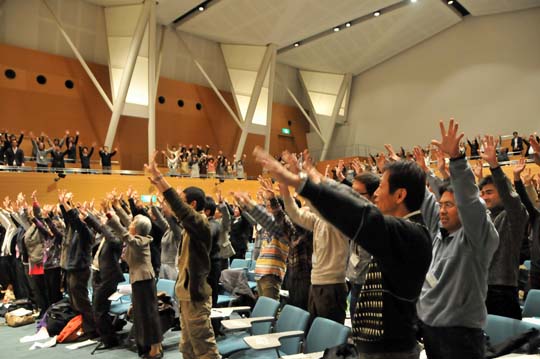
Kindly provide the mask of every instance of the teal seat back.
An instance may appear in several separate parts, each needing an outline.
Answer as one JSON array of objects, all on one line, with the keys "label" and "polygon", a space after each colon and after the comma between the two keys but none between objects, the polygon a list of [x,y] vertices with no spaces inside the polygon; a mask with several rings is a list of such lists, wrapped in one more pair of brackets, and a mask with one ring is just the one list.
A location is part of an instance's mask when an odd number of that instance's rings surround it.
[{"label": "teal seat back", "polygon": [[[309,319],[309,313],[301,308],[289,305],[285,305],[282,310],[276,323],[275,332],[281,332],[297,330],[306,331],[307,326]],[[290,355],[298,353],[300,348],[300,342],[302,338],[295,337],[293,338],[286,338],[279,340],[282,344],[279,350],[284,353]]]},{"label": "teal seat back", "polygon": [[307,336],[304,353],[311,353],[323,351],[328,348],[331,348],[346,343],[351,331],[349,328],[341,324],[326,318],[318,317],[313,321]]},{"label": "teal seat back", "polygon": [[[270,316],[275,317],[280,304],[279,302],[271,298],[262,296],[258,298],[258,299],[251,313],[251,317],[263,317]],[[262,322],[260,323],[253,323],[251,331],[253,335],[257,335],[266,334],[270,333],[272,322]]]}]

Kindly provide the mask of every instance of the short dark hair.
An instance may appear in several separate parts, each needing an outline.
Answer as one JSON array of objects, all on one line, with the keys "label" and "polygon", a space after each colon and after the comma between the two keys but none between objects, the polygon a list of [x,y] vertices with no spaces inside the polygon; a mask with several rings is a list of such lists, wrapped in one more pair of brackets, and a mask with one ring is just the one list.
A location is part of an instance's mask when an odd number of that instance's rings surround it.
[{"label": "short dark hair", "polygon": [[380,180],[379,176],[369,172],[364,172],[354,177],[354,180],[360,182],[365,186],[366,190],[370,196],[372,196],[379,186],[380,182]]},{"label": "short dark hair", "polygon": [[198,187],[190,186],[183,190],[184,195],[185,194],[187,203],[191,203],[192,201],[196,201],[197,204],[195,210],[199,212],[200,211],[202,211],[205,207],[205,193],[202,189]]},{"label": "short dark hair", "polygon": [[492,175],[488,175],[488,176],[482,178],[478,184],[479,189],[482,190],[484,186],[490,184],[494,184],[494,181]]},{"label": "short dark hair", "polygon": [[407,192],[404,202],[408,210],[412,212],[420,209],[424,199],[426,187],[426,175],[423,169],[422,169],[413,161],[400,160],[386,164],[384,169],[388,174],[389,189],[390,193],[394,193],[398,188],[404,188]]},{"label": "short dark hair", "polygon": [[446,192],[454,193],[454,189],[452,185],[448,182],[444,183],[443,183],[441,187],[439,189],[439,196],[441,196]]},{"label": "short dark hair", "polygon": [[204,210],[207,211],[208,209],[209,213],[209,216],[212,217],[215,215],[216,210],[217,206],[213,198],[209,196],[207,196],[205,197],[205,201]]}]

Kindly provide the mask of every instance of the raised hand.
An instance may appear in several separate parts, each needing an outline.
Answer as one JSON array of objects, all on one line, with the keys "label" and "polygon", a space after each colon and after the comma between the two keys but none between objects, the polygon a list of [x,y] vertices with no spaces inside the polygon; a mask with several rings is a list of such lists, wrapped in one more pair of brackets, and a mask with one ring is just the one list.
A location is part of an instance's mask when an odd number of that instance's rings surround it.
[{"label": "raised hand", "polygon": [[473,172],[478,181],[479,181],[484,177],[483,174],[483,161],[479,159],[473,167]]},{"label": "raised hand", "polygon": [[296,156],[287,151],[283,151],[282,153],[282,157],[283,161],[289,165],[289,169],[292,173],[297,174],[301,171],[300,167],[297,160]]},{"label": "raised hand", "polygon": [[514,181],[520,181],[521,179],[521,173],[525,170],[526,166],[526,160],[523,156],[515,166],[514,164],[513,169]]},{"label": "raised hand", "polygon": [[415,160],[419,167],[423,169],[426,173],[430,169],[426,166],[424,153],[422,149],[418,146],[417,146],[413,148],[413,152]]},{"label": "raised hand", "polygon": [[536,154],[540,154],[540,143],[537,141],[536,136],[537,138],[537,133],[533,133],[535,134],[529,136],[529,141],[531,146]]},{"label": "raised hand", "polygon": [[529,167],[530,168],[526,168],[521,175],[523,182],[525,185],[529,185],[533,183],[533,175],[531,172],[531,168]]},{"label": "raised hand", "polygon": [[384,172],[384,168],[387,162],[386,157],[384,154],[385,153],[380,152],[377,158],[376,165],[380,173],[382,173]]},{"label": "raised hand", "polygon": [[445,157],[443,152],[438,149],[434,149],[433,152],[435,155],[437,159],[437,167],[444,179],[446,179],[450,177],[450,175],[447,164],[446,163]]},{"label": "raised hand", "polygon": [[458,135],[459,126],[457,122],[456,123],[452,117],[449,124],[448,131],[445,128],[444,123],[441,119],[440,123],[441,137],[442,137],[440,141],[434,140],[430,142],[440,150],[448,155],[452,158],[456,158],[460,156],[459,144],[464,135],[463,133]]},{"label": "raised hand", "polygon": [[296,188],[301,182],[300,177],[297,175],[289,171],[284,167],[275,159],[267,152],[262,149],[262,148],[258,146],[254,149],[253,153],[255,160],[259,163],[277,180],[282,183],[290,185]]},{"label": "raised hand", "polygon": [[391,160],[395,161],[399,161],[401,159],[396,153],[391,144],[384,144],[385,149],[388,151],[388,156]]},{"label": "raised hand", "polygon": [[481,158],[489,164],[490,168],[494,168],[498,167],[499,163],[498,163],[496,147],[497,147],[498,139],[495,139],[495,137],[490,135],[486,135],[483,140],[484,152],[480,154]]}]

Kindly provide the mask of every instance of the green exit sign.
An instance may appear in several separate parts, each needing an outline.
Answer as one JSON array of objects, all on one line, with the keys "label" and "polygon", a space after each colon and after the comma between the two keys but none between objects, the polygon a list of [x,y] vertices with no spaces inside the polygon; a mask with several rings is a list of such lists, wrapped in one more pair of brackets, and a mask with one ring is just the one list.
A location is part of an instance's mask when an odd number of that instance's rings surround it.
[{"label": "green exit sign", "polygon": [[291,135],[291,130],[288,128],[282,128],[281,131],[282,134],[287,135]]}]

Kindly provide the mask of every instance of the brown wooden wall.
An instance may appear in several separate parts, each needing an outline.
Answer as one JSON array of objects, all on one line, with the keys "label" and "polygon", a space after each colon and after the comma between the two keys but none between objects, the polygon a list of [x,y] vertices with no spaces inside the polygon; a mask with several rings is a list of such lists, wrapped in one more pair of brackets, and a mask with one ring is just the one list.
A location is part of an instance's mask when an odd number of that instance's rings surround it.
[{"label": "brown wooden wall", "polygon": [[[20,173],[0,172],[1,201],[8,195],[13,201],[19,192],[25,194],[29,202],[32,190],[37,190],[39,202],[52,204],[57,202],[58,190],[64,189],[73,193],[75,202],[91,201],[93,198],[98,199],[103,198],[105,194],[114,188],[123,193],[131,186],[141,194],[157,194],[156,190],[150,183],[146,176],[102,175],[67,174],[65,178],[55,181],[56,174],[48,173]],[[216,187],[220,189],[223,195],[232,200],[229,191],[240,191],[249,192],[254,198],[259,187],[258,180],[226,180],[221,183],[215,179],[166,178],[172,187],[185,188],[189,186],[196,186],[202,188],[207,195],[215,196]]]},{"label": "brown wooden wall", "polygon": [[[13,132],[32,131],[37,135],[44,130],[51,138],[63,136],[65,129],[80,130],[82,141],[88,145],[95,141],[99,146],[104,142],[111,113],[77,60],[13,46],[0,44],[0,129],[6,128]],[[158,96],[165,96],[165,104],[156,103],[157,118],[156,143],[159,150],[176,143],[209,145],[216,151],[221,148],[230,158],[234,153],[241,131],[214,93],[209,87],[163,78],[159,79]],[[271,153],[277,153],[285,149],[296,152],[307,148],[306,132],[310,129],[297,107],[274,103],[271,134]],[[120,120],[115,141],[120,153],[113,159],[120,161],[122,169],[140,170],[147,157],[147,119],[124,116]],[[249,157],[245,167],[249,175],[260,173],[260,167],[253,162],[249,155],[255,145],[264,145],[264,136],[249,135],[246,142],[245,152]],[[110,84],[107,66],[89,63],[90,68],[110,98]],[[294,137],[286,138],[278,135],[282,127],[291,127]],[[16,78],[11,80],[4,76],[5,69],[16,70]],[[45,85],[38,84],[35,77],[41,74],[48,78]],[[230,92],[221,93],[234,109],[234,104]],[[72,80],[75,85],[73,89],[67,89],[64,84],[66,80]],[[30,150],[30,142],[26,140],[22,147],[27,154]],[[176,105],[179,98],[185,102],[183,108]],[[202,103],[202,110],[196,110],[196,103]],[[292,127],[286,124],[291,119]]]}]

